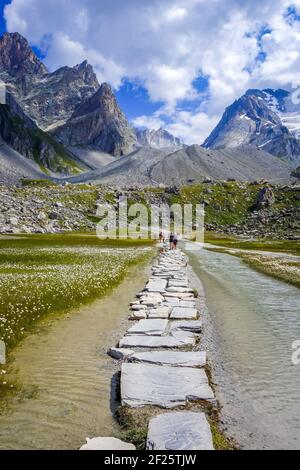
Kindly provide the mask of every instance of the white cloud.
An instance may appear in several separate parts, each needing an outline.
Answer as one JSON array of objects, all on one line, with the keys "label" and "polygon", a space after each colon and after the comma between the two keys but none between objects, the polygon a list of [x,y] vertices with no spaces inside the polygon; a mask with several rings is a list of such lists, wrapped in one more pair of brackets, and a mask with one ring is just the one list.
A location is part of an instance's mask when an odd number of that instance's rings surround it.
[{"label": "white cloud", "polygon": [[[125,77],[138,80],[147,88],[151,101],[164,102],[164,111],[172,121],[171,128],[189,141],[201,141],[204,133],[229,104],[249,87],[270,86],[287,86],[289,82],[296,80],[300,70],[300,22],[286,21],[283,15],[291,4],[300,11],[300,0],[206,0],[125,0],[38,0],[14,0],[4,9],[8,31],[18,31],[36,45],[42,46],[46,35],[48,43],[46,62],[51,70],[66,64],[73,65],[87,58],[95,68],[100,80],[110,81],[117,88]],[[207,106],[199,111],[177,111],[181,100],[197,100],[197,92],[193,87],[193,82],[201,74],[208,78],[209,84]],[[266,54],[265,62],[261,63],[255,59],[261,51]],[[264,27],[271,30],[258,41],[257,37]],[[155,116],[151,119],[162,121],[163,117]]]},{"label": "white cloud", "polygon": [[136,118],[132,121],[134,125],[134,126],[144,128],[157,130],[162,127],[164,126],[165,122],[158,117],[159,116],[153,115],[151,116],[143,115]]}]

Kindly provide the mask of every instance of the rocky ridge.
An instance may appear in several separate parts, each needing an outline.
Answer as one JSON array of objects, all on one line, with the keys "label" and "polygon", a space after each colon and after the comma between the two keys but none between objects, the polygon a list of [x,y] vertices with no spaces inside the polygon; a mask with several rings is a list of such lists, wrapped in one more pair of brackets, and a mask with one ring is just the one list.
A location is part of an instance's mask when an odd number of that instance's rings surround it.
[{"label": "rocky ridge", "polygon": [[253,145],[271,154],[284,159],[295,165],[300,161],[300,143],[297,132],[292,132],[292,126],[288,124],[288,117],[284,118],[282,101],[279,99],[290,95],[283,90],[273,91],[272,95],[269,90],[249,90],[243,96],[226,109],[219,123],[206,140],[203,145],[205,148],[218,149],[239,147],[240,145],[249,144]]},{"label": "rocky ridge", "polygon": [[66,146],[84,146],[94,149],[99,149],[115,156],[120,156],[130,153],[136,143],[136,138],[133,130],[129,125],[127,120],[118,105],[115,97],[110,86],[105,82],[94,95],[82,103],[75,111],[72,116],[65,125],[57,129],[53,135]]},{"label": "rocky ridge", "polygon": [[113,186],[69,185],[61,186],[45,181],[27,182],[25,187],[14,187],[8,188],[0,185],[0,197],[3,202],[0,208],[0,233],[53,233],[69,231],[78,231],[95,230],[97,221],[96,214],[97,203],[109,203],[117,206],[119,196],[126,196],[131,203],[142,203],[148,207],[152,204],[156,205],[177,203],[182,204],[204,204],[206,213],[205,224],[207,230],[257,237],[262,237],[297,240],[300,236],[300,195],[299,186],[292,187],[259,183],[215,182],[207,182],[197,186],[178,187],[174,186],[157,189],[132,187],[126,190],[120,190]]},{"label": "rocky ridge", "polygon": [[170,133],[162,128],[159,129],[151,129],[153,130],[145,129],[135,129],[138,145],[145,147],[150,147],[155,149],[159,149],[170,148],[175,150],[184,146],[181,140],[175,137]]}]

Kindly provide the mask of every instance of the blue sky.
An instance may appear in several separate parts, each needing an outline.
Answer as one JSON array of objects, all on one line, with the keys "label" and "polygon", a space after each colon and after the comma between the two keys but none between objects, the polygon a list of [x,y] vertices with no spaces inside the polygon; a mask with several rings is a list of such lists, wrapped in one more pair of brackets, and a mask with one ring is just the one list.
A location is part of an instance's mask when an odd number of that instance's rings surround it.
[{"label": "blue sky", "polygon": [[26,37],[34,49],[44,60],[50,71],[64,65],[72,66],[86,59],[92,64],[100,82],[107,81],[114,87],[120,105],[133,124],[153,128],[163,126],[188,143],[201,143],[217,123],[226,107],[250,88],[278,87],[291,88],[298,79],[300,68],[300,0],[163,0],[64,0],[0,0],[1,10],[7,5],[0,19],[0,31],[17,31]]}]

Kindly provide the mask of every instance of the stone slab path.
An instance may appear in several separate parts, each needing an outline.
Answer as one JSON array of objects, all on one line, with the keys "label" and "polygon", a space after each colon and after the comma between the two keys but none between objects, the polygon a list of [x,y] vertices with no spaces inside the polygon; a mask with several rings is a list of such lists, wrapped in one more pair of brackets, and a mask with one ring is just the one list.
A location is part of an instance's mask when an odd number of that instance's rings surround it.
[{"label": "stone slab path", "polygon": [[130,304],[131,313],[128,319],[134,322],[125,335],[119,342],[118,347],[112,347],[108,353],[112,357],[122,361],[121,372],[121,405],[136,408],[147,406],[161,407],[162,413],[150,420],[147,445],[148,450],[212,450],[213,446],[211,430],[204,413],[191,411],[163,411],[179,407],[186,407],[190,403],[204,400],[208,402],[214,401],[214,395],[204,368],[206,364],[206,352],[198,350],[197,344],[202,330],[202,322],[196,304],[195,293],[189,282],[187,258],[180,250],[172,250],[164,249],[160,254],[156,263],[152,268],[152,273],[143,291],[138,293],[135,300]]},{"label": "stone slab path", "polygon": [[206,364],[206,352],[199,351],[195,352],[189,352],[167,351],[153,351],[151,352],[141,352],[129,354],[128,358],[129,362],[146,363],[160,365],[167,365],[179,367],[191,367],[195,368],[200,367],[204,367]]},{"label": "stone slab path", "polygon": [[147,450],[214,450],[212,438],[209,424],[204,413],[188,412],[174,412],[160,415],[154,418],[150,421],[147,441]]},{"label": "stone slab path", "polygon": [[205,371],[202,369],[197,369],[181,367],[173,367],[157,365],[127,363],[123,363],[121,373],[121,388],[122,404],[134,407],[139,407],[149,405],[155,405],[164,408],[172,408],[182,405],[186,405],[189,401],[204,400],[210,400],[214,399],[214,395],[209,385]]}]

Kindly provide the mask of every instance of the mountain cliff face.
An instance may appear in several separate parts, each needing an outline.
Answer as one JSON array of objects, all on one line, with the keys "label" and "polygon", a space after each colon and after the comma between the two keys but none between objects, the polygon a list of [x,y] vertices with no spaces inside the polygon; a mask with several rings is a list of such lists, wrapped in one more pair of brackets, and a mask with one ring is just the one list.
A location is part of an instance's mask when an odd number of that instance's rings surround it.
[{"label": "mountain cliff face", "polygon": [[96,93],[78,107],[66,124],[56,130],[53,135],[62,143],[68,146],[85,146],[94,149],[96,148],[116,156],[127,154],[131,151],[136,143],[136,137],[133,130],[129,125],[127,120],[118,105],[111,88],[108,84],[104,83]]},{"label": "mountain cliff face", "polygon": [[19,101],[22,107],[29,116],[44,130],[55,127],[64,123],[71,117],[75,109],[85,100],[92,96],[99,88],[99,83],[91,65],[85,62],[72,68],[68,67],[64,67],[52,73],[45,75],[42,80],[35,80],[27,87],[25,95],[19,97]]},{"label": "mountain cliff face", "polygon": [[[52,171],[62,171],[65,175],[70,169],[70,163],[72,156],[60,143],[82,148],[88,148],[118,156],[129,153],[136,143],[136,136],[117,104],[116,100],[109,85],[103,84],[101,88],[91,65],[86,61],[74,67],[63,67],[49,74],[46,68],[33,52],[26,39],[17,33],[5,33],[0,40],[0,80],[6,84],[6,106],[1,109],[1,133],[2,139],[15,150],[28,158],[37,160],[43,167],[48,168]],[[44,145],[38,144],[38,152],[36,145],[32,145],[32,140],[38,134]],[[68,164],[57,164],[60,154],[64,155],[64,159]],[[78,169],[76,156],[72,165]],[[18,138],[16,131],[16,122],[20,134]]]},{"label": "mountain cliff face", "polygon": [[78,174],[82,169],[76,162],[74,162],[72,157],[62,146],[32,123],[23,121],[18,115],[13,113],[8,105],[4,105],[0,104],[0,136],[1,140],[10,146],[14,150],[25,157],[36,162],[45,173],[49,170],[54,173],[60,173],[66,175]]},{"label": "mountain cliff face", "polygon": [[[227,108],[221,120],[203,145],[204,147],[214,149],[231,148],[246,144],[254,145],[259,148],[278,157],[283,158],[294,164],[300,161],[300,142],[298,138],[297,121],[297,117],[300,113],[296,111],[289,112],[286,104],[289,93],[283,90],[248,90],[247,93]],[[288,128],[287,121],[290,123]]]},{"label": "mountain cliff face", "polygon": [[138,144],[143,147],[150,147],[155,149],[172,148],[176,149],[184,147],[180,139],[175,137],[170,133],[161,127],[160,129],[156,130],[140,129],[136,129],[136,133]]},{"label": "mountain cliff face", "polygon": [[11,77],[20,78],[24,75],[40,75],[47,74],[47,70],[43,63],[38,59],[30,47],[26,39],[17,33],[9,34],[11,33],[5,33],[0,39],[0,70],[8,73]]}]

